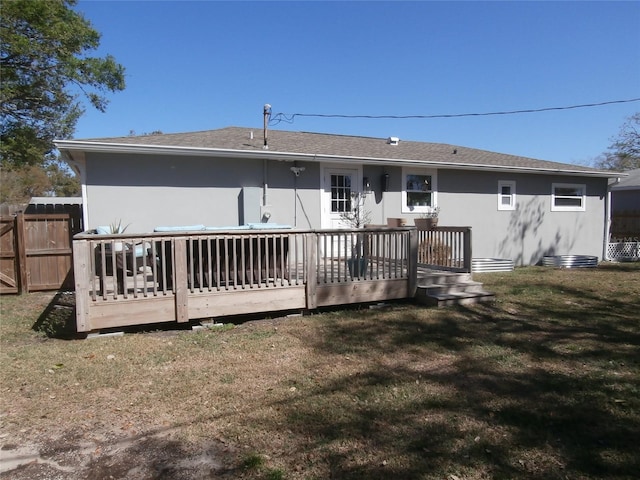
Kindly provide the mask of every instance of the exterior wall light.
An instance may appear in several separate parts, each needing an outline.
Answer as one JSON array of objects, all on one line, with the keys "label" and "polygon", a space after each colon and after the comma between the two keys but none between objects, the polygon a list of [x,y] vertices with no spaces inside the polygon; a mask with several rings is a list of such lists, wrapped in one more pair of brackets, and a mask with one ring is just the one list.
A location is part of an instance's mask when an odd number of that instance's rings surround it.
[{"label": "exterior wall light", "polygon": [[368,177],[363,177],[363,191],[366,193],[370,193],[371,191],[371,187],[370,182]]}]

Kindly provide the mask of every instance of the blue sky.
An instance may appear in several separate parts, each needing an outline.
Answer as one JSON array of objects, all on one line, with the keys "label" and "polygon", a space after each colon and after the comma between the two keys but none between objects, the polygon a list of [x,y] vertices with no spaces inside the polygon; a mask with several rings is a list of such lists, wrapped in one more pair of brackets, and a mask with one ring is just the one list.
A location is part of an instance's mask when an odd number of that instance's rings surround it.
[{"label": "blue sky", "polygon": [[[75,138],[118,136],[160,130],[165,133],[206,130],[230,126],[261,128],[263,104],[271,104],[273,113],[343,114],[348,115],[429,115],[475,113],[577,105],[640,97],[640,2],[455,2],[311,2],[115,1],[80,1],[76,6],[102,35],[99,55],[112,54],[126,69],[127,90],[111,95],[106,114],[88,108],[78,123]],[[606,149],[626,118],[640,110],[640,102],[589,108],[515,115],[438,119],[332,119],[296,116],[294,123],[281,123],[270,128],[380,137],[396,136],[408,140],[447,143],[562,162],[587,164]]]}]

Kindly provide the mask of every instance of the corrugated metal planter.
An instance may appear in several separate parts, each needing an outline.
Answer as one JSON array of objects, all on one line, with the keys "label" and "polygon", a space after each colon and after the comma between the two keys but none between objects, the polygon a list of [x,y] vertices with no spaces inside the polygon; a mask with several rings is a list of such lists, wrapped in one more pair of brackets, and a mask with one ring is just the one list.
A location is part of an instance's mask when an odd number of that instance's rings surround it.
[{"label": "corrugated metal planter", "polygon": [[570,268],[592,268],[597,267],[598,261],[598,257],[594,256],[580,255],[556,255],[554,256],[545,256],[543,259],[543,266]]}]

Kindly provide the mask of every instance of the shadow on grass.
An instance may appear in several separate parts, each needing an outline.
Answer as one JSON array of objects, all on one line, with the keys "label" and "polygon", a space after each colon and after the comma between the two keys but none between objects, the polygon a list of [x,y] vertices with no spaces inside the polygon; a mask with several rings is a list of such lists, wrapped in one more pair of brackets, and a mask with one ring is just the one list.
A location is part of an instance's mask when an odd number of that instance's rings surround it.
[{"label": "shadow on grass", "polygon": [[529,296],[520,302],[517,295],[510,297],[508,308],[500,304],[427,311],[400,308],[392,315],[360,311],[348,317],[328,316],[319,336],[304,339],[305,343],[335,359],[345,357],[362,367],[355,372],[324,380],[294,400],[278,405],[290,430],[305,440],[302,449],[322,452],[320,458],[333,478],[443,478],[453,474],[461,478],[606,478],[635,479],[640,466],[637,447],[640,443],[640,330],[638,297],[612,298],[564,283],[560,293],[555,285],[528,283],[527,288],[548,289],[548,302],[543,294],[536,302]]},{"label": "shadow on grass", "polygon": [[67,339],[75,339],[80,337],[76,328],[75,301],[75,296],[73,292],[64,292],[60,291],[55,295],[51,301],[40,315],[32,327],[33,330],[43,334],[50,338]]}]

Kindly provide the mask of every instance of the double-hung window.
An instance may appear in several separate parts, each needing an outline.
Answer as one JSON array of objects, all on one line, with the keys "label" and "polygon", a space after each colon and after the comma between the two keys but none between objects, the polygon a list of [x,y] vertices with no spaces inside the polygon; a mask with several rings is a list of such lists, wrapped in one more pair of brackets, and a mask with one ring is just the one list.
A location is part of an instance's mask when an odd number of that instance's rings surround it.
[{"label": "double-hung window", "polygon": [[551,211],[585,211],[586,195],[586,185],[582,184],[553,183],[552,186]]},{"label": "double-hung window", "polygon": [[437,175],[435,171],[423,170],[413,170],[403,169],[402,210],[405,213],[418,213],[429,212],[436,208],[437,182]]},{"label": "double-hung window", "polygon": [[498,183],[498,210],[515,210],[516,206],[516,182],[514,181],[500,180]]}]

